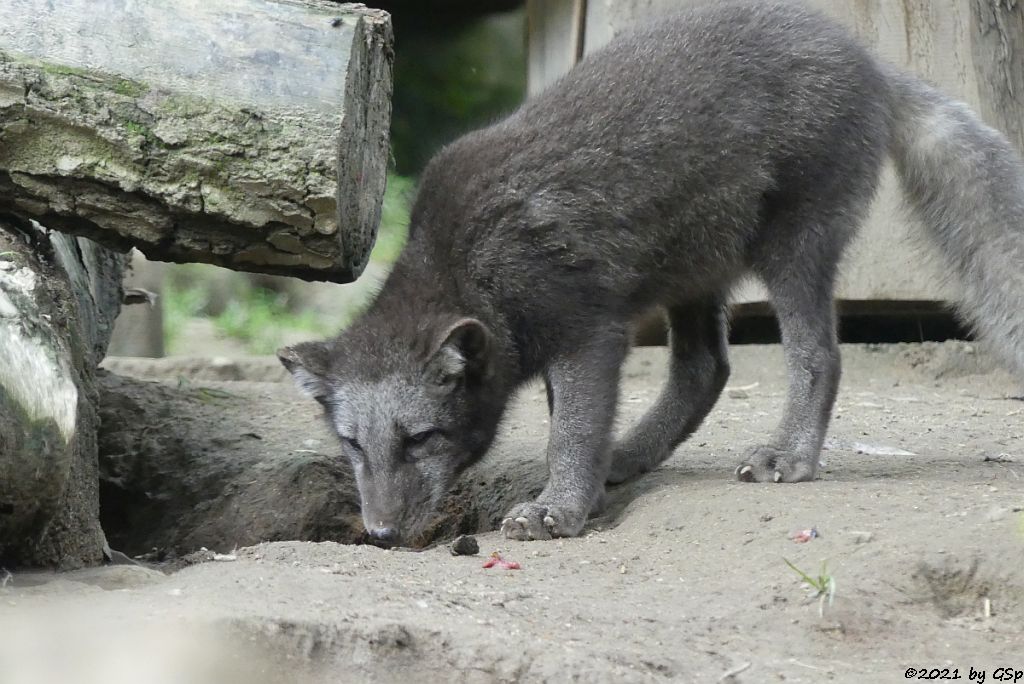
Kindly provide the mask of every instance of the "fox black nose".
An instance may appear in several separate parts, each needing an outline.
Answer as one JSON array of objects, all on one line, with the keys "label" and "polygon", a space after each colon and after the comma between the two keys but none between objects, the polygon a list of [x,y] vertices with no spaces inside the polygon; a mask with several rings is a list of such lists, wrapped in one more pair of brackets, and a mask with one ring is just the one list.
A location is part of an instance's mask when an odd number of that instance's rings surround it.
[{"label": "fox black nose", "polygon": [[379,528],[375,528],[369,531],[370,536],[376,541],[388,544],[393,544],[398,542],[399,538],[399,533],[396,528],[388,527],[383,527]]}]

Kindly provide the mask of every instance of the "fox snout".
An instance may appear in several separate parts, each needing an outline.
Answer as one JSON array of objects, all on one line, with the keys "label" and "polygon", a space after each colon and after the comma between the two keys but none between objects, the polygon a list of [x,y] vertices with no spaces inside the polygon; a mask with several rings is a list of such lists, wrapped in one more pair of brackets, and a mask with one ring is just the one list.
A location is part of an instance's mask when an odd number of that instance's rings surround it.
[{"label": "fox snout", "polygon": [[[365,492],[363,498],[363,520],[366,531],[372,544],[380,546],[397,546],[403,541],[403,532],[408,534],[408,526],[401,524],[403,511],[395,510],[394,500],[388,500],[379,505],[367,500]],[[373,491],[374,499],[377,499],[377,493]]]},{"label": "fox snout", "polygon": [[421,501],[417,506],[395,506],[407,502],[403,496],[381,500],[376,498],[369,500],[364,495],[362,516],[365,529],[371,544],[384,547],[405,546],[417,546],[422,539],[424,531],[436,508],[431,501]]},{"label": "fox snout", "polygon": [[394,527],[375,527],[373,528],[368,528],[367,531],[371,539],[376,543],[387,546],[394,546],[401,542],[401,536],[399,530]]},{"label": "fox snout", "polygon": [[383,472],[377,477],[356,477],[360,493],[363,523],[372,544],[383,546],[418,546],[427,541],[424,536],[438,512],[441,500],[452,484],[449,477],[425,477],[419,473],[414,477],[408,468],[391,470],[385,476]]}]

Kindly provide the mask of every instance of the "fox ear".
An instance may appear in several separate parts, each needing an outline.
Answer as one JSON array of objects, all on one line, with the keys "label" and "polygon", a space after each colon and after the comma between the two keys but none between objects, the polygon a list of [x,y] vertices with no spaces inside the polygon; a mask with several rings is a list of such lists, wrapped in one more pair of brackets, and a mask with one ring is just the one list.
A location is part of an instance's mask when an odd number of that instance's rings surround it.
[{"label": "fox ear", "polygon": [[308,396],[322,403],[327,395],[327,384],[326,379],[329,363],[328,344],[321,342],[307,342],[284,348],[277,351],[277,357],[292,376],[300,390]]},{"label": "fox ear", "polygon": [[438,338],[439,342],[427,365],[427,372],[438,385],[447,385],[463,378],[480,379],[489,375],[492,365],[493,346],[491,333],[483,323],[473,318],[465,318],[458,321],[444,331]]}]

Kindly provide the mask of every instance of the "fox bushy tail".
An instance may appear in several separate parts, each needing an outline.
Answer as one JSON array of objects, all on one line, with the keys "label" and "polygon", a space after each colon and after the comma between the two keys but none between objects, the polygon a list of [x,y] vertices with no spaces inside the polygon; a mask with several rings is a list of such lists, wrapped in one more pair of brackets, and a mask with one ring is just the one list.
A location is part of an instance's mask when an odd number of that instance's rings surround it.
[{"label": "fox bushy tail", "polygon": [[947,97],[913,77],[893,71],[891,75],[892,92],[893,136],[890,150],[908,200],[924,223],[929,237],[943,255],[945,263],[961,287],[960,314],[981,340],[1024,380],[1024,161],[1004,136],[980,121],[966,106]]}]

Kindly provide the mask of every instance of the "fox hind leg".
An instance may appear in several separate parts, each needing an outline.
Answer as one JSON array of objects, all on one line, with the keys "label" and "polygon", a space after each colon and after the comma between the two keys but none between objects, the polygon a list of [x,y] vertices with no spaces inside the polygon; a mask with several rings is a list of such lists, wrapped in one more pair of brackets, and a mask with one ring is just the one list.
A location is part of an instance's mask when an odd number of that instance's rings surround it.
[{"label": "fox hind leg", "polygon": [[822,446],[837,393],[840,376],[840,361],[833,294],[837,267],[843,251],[860,218],[858,212],[845,212],[834,209],[802,216],[791,213],[778,218],[767,228],[765,246],[753,261],[753,269],[765,284],[775,309],[779,324],[788,376],[788,391],[782,419],[769,443],[753,448],[735,470],[738,480],[752,482],[797,482],[813,480],[816,475]]},{"label": "fox hind leg", "polygon": [[808,283],[797,282],[790,285],[777,285],[770,289],[781,329],[789,381],[789,388],[782,420],[769,443],[754,448],[736,470],[738,478],[743,481],[801,482],[815,479],[822,445],[837,392],[840,375],[840,358],[836,335],[831,286],[805,287]]}]

